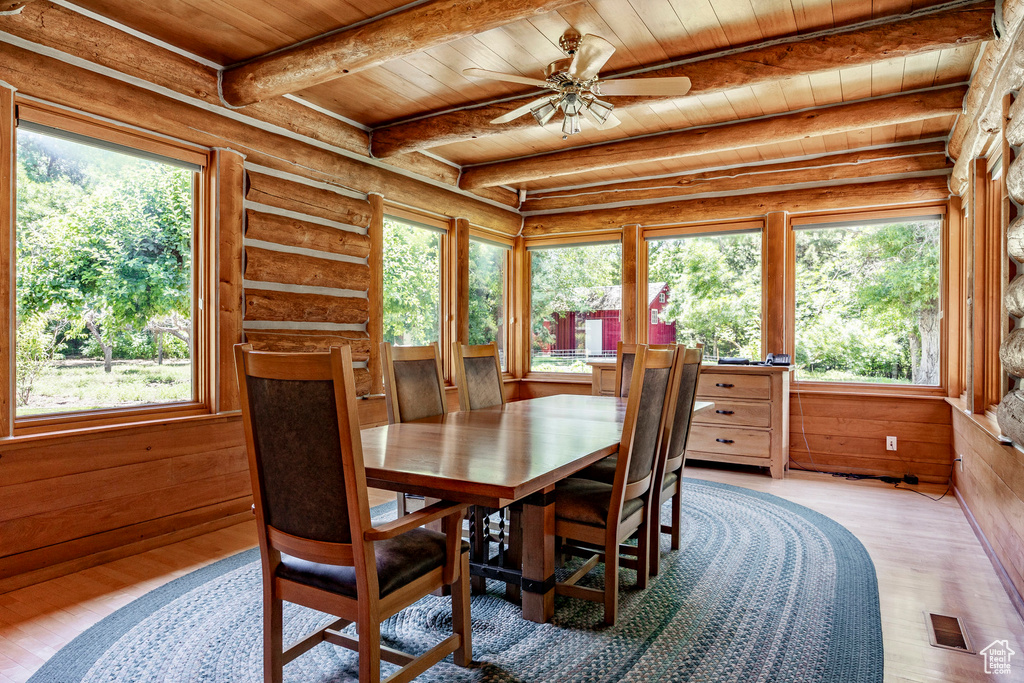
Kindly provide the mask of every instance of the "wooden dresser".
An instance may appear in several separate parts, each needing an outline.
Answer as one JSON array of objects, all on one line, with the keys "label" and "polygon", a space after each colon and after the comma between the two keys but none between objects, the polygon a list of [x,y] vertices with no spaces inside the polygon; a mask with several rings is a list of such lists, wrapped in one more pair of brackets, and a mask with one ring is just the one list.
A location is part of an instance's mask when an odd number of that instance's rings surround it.
[{"label": "wooden dresser", "polygon": [[[766,467],[774,478],[783,478],[788,465],[789,453],[789,389],[792,369],[787,367],[703,365],[698,390],[698,398],[715,402],[714,409],[694,417],[687,449],[687,459],[725,462]],[[615,395],[615,362],[607,363],[592,363],[592,393],[596,395]]]}]

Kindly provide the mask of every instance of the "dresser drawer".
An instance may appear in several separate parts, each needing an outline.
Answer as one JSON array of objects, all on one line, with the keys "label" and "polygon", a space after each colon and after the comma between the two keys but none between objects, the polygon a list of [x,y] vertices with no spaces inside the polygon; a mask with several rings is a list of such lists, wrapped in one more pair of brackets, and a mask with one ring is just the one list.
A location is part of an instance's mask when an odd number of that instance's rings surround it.
[{"label": "dresser drawer", "polygon": [[702,372],[699,379],[698,396],[716,399],[721,398],[746,398],[766,400],[770,398],[770,390],[771,380],[769,376],[763,375],[751,375]]},{"label": "dresser drawer", "polygon": [[771,403],[763,401],[737,400],[715,398],[713,410],[706,410],[694,416],[694,424],[735,425],[762,427],[767,428],[771,426]]},{"label": "dresser drawer", "polygon": [[739,427],[726,427],[711,425],[693,424],[687,443],[687,451],[700,451],[712,453],[731,454],[760,457],[769,457],[771,432]]}]

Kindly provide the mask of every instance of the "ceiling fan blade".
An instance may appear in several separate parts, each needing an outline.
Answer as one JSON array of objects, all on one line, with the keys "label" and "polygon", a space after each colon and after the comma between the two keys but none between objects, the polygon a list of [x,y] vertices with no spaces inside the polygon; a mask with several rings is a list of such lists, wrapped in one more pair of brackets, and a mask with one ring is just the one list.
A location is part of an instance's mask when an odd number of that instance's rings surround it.
[{"label": "ceiling fan blade", "polygon": [[488,79],[534,86],[542,88],[548,88],[548,82],[539,79],[510,74],[496,72],[478,68],[469,68],[464,70],[462,74],[475,78]]},{"label": "ceiling fan blade", "polygon": [[598,82],[598,89],[602,96],[620,96],[624,95],[639,96],[676,96],[681,97],[687,94],[691,87],[690,79],[686,77],[654,77],[650,78],[617,79]]},{"label": "ceiling fan blade", "polygon": [[509,122],[525,114],[529,113],[531,109],[549,100],[549,97],[544,97],[524,104],[520,107],[490,121],[490,124],[501,124]]},{"label": "ceiling fan blade", "polygon": [[603,123],[588,107],[584,107],[583,112],[595,127],[602,130],[613,128],[621,124],[621,121],[611,112]]},{"label": "ceiling fan blade", "polygon": [[615,51],[615,47],[605,39],[592,34],[587,34],[581,40],[568,71],[569,76],[578,81],[588,81],[596,77],[598,73]]}]

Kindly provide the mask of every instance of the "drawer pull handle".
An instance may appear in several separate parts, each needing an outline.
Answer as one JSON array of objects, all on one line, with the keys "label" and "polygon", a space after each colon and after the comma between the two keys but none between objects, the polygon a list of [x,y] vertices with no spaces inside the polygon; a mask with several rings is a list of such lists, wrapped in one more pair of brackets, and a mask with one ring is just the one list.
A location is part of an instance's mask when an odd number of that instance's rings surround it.
[{"label": "drawer pull handle", "polygon": [[734,386],[733,384],[729,383],[716,383],[715,387],[726,388],[733,388]]},{"label": "drawer pull handle", "polygon": [[734,411],[730,410],[716,410],[716,413],[719,414],[726,415],[730,415],[734,414]]},{"label": "drawer pull handle", "polygon": [[730,439],[717,438],[716,441],[721,443],[728,444],[734,443],[734,440]]}]

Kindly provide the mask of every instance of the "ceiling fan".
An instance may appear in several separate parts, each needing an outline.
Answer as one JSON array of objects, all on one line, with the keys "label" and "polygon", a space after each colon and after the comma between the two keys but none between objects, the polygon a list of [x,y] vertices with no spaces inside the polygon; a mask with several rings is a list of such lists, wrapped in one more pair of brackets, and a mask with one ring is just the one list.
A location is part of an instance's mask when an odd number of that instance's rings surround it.
[{"label": "ceiling fan", "polygon": [[545,126],[559,110],[563,113],[562,133],[564,139],[581,131],[581,118],[586,117],[597,127],[602,129],[616,126],[621,122],[612,112],[614,105],[601,99],[602,96],[684,96],[691,88],[690,78],[682,77],[662,77],[600,80],[599,72],[615,51],[615,47],[606,40],[593,34],[582,35],[571,28],[559,39],[559,45],[566,57],[550,63],[545,70],[545,80],[475,68],[466,69],[462,72],[468,76],[529,85],[551,90],[555,93],[530,102],[491,121],[492,125],[506,123],[528,113],[532,114],[539,125]]}]

